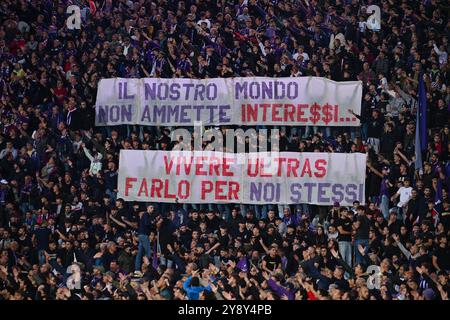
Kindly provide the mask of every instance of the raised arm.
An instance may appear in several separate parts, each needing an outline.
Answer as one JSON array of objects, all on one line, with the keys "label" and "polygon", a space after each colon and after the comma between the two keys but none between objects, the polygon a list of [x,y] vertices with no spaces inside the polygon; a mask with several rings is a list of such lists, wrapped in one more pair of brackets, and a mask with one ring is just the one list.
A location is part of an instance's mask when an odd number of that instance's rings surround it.
[{"label": "raised arm", "polygon": [[127,226],[126,224],[114,218],[113,216],[109,215],[109,218],[118,225],[124,228],[128,227]]},{"label": "raised arm", "polygon": [[402,243],[400,242],[399,237],[399,236],[395,234],[394,233],[393,238],[398,247],[401,251],[407,258],[409,260],[411,257],[412,256],[410,251],[406,249]]},{"label": "raised arm", "polygon": [[409,164],[407,165],[411,165],[412,161],[407,158],[400,150],[396,150],[396,153],[407,163]]},{"label": "raised arm", "polygon": [[91,161],[95,160],[94,159],[93,157],[87,148],[86,148],[84,143],[82,143],[82,147],[85,154],[87,158]]},{"label": "raised arm", "polygon": [[378,177],[382,178],[384,177],[382,173],[380,172],[369,163],[366,164],[370,171],[377,175]]}]

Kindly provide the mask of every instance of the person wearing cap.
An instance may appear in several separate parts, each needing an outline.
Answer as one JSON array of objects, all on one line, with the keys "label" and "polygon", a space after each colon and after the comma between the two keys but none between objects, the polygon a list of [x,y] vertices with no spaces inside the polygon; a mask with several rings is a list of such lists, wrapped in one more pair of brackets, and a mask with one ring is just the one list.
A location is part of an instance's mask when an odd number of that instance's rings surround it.
[{"label": "person wearing cap", "polygon": [[424,300],[435,300],[436,296],[436,294],[434,290],[430,288],[428,288],[424,290],[422,294],[424,298]]}]

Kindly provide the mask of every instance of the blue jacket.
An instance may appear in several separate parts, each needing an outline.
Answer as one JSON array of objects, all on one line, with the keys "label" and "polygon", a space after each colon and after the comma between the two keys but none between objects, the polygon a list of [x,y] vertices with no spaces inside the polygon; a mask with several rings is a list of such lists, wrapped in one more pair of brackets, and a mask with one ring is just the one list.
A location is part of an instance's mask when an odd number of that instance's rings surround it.
[{"label": "blue jacket", "polygon": [[199,296],[202,291],[206,290],[211,291],[211,289],[210,285],[206,286],[207,287],[202,286],[194,287],[190,286],[190,283],[192,279],[192,276],[190,276],[183,284],[183,288],[186,292],[189,300],[199,300]]}]

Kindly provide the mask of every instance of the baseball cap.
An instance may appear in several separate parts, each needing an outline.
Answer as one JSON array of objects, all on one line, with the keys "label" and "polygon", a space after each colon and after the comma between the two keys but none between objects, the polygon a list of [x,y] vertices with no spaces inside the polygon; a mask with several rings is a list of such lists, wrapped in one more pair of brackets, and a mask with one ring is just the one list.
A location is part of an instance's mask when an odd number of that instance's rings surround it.
[{"label": "baseball cap", "polygon": [[436,296],[435,292],[430,288],[428,288],[423,291],[423,296],[425,300],[434,300]]}]

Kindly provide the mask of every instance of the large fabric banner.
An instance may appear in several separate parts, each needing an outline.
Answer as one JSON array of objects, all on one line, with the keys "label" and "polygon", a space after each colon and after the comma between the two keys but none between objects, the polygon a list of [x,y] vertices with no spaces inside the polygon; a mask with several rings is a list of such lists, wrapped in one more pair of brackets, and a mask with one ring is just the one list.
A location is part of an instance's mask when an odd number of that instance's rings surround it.
[{"label": "large fabric banner", "polygon": [[360,114],[362,95],[362,85],[360,81],[348,82],[336,82],[325,78],[313,77],[285,78],[245,77],[241,78],[188,79],[180,78],[170,79],[154,78],[132,79],[118,78],[102,79],[99,84],[96,103],[96,126],[105,126],[127,124],[135,124],[151,126],[192,126],[198,123],[205,125],[280,125],[345,126],[359,126],[360,121],[347,110],[352,109],[355,113]]},{"label": "large fabric banner", "polygon": [[119,197],[129,201],[160,202],[201,203],[238,203],[261,204],[287,204],[306,203],[322,205],[331,205],[335,202],[349,206],[356,200],[364,203],[366,155],[361,153],[296,153],[292,152],[242,153],[226,153],[210,151],[163,151],[121,150],[118,181]]}]

